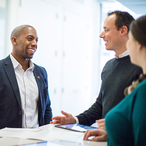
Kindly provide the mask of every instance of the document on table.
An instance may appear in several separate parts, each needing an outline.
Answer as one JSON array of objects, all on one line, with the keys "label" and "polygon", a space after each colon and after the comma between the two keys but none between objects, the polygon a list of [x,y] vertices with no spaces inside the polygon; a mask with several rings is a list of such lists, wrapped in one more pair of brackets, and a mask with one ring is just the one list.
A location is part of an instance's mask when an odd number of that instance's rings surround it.
[{"label": "document on table", "polygon": [[51,140],[49,141],[59,140],[57,139],[63,140],[67,140],[67,139],[71,141],[76,141],[79,137],[83,136],[83,133],[73,132],[74,131],[70,132],[71,131],[67,132],[66,131],[61,129],[61,130],[55,127],[54,126],[53,124],[50,124],[36,128],[32,129],[18,128],[5,128],[0,130],[0,137],[10,137],[26,139],[34,139],[46,141]]}]

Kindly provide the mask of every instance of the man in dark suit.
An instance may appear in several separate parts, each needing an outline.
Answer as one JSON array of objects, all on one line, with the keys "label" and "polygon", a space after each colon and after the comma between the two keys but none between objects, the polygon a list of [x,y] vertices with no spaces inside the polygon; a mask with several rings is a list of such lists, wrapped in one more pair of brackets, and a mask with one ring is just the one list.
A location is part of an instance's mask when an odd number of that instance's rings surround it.
[{"label": "man in dark suit", "polygon": [[37,49],[37,44],[38,38],[36,30],[32,26],[28,25],[22,25],[17,27],[12,31],[11,35],[11,39],[13,47],[12,52],[9,56],[4,59],[0,61],[0,129],[5,127],[26,128],[33,128],[44,125],[50,123],[52,116],[52,111],[50,105],[51,105],[48,90],[48,84],[47,73],[45,68],[38,66],[31,61],[35,52]]}]

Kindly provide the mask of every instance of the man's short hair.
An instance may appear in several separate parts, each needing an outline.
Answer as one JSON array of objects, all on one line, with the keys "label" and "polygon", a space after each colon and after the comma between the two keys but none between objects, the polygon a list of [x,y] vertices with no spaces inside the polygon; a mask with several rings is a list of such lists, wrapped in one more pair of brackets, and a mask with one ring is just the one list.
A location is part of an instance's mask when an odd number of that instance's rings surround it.
[{"label": "man's short hair", "polygon": [[120,11],[116,10],[117,11],[108,12],[107,16],[108,15],[109,16],[113,14],[117,15],[116,16],[116,19],[115,24],[117,28],[118,31],[122,26],[126,26],[128,29],[129,32],[129,27],[131,22],[134,20],[133,16],[129,14],[129,13],[124,11]]}]

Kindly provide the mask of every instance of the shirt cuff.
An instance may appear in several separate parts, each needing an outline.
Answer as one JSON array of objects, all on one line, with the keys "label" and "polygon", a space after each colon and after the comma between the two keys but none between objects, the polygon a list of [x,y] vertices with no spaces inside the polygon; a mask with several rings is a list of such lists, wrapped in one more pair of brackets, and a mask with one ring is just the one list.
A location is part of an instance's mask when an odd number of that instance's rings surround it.
[{"label": "shirt cuff", "polygon": [[79,121],[77,117],[74,117],[76,121],[77,124],[79,124]]}]

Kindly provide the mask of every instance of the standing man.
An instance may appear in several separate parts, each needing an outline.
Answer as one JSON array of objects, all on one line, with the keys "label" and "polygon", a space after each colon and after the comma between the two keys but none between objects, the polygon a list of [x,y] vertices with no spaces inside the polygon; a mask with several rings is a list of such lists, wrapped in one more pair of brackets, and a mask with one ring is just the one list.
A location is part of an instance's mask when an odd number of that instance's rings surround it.
[{"label": "standing man", "polygon": [[44,125],[50,123],[52,116],[52,111],[50,105],[51,105],[49,96],[48,91],[48,85],[47,74],[46,70],[42,67],[38,66],[31,61],[36,50],[37,50],[37,46],[38,38],[36,30],[32,26],[28,25],[22,25],[17,27],[12,31],[11,36],[11,41],[13,46],[12,53],[6,58],[0,61],[0,129],[5,127],[26,128],[33,128]]},{"label": "standing man", "polygon": [[[64,116],[58,116],[51,118],[55,121],[50,122],[54,124],[57,123],[64,124],[79,123],[85,125],[91,125],[97,120],[99,128],[104,128],[104,119],[103,119],[109,110],[111,109],[121,101],[124,97],[124,90],[127,86],[131,85],[132,81],[137,79],[142,72],[141,68],[138,67],[134,65],[130,62],[129,54],[126,47],[126,43],[128,39],[128,35],[129,27],[130,24],[134,19],[129,13],[120,11],[113,11],[115,12],[108,13],[108,15],[104,22],[103,29],[104,29],[100,36],[105,42],[105,46],[106,50],[111,50],[115,52],[115,58],[112,59],[107,62],[102,71],[101,77],[102,81],[102,83],[99,95],[96,100],[94,104],[87,110],[75,117],[74,117],[70,114],[63,111],[61,111]],[[101,119],[103,120],[98,120]]]}]

